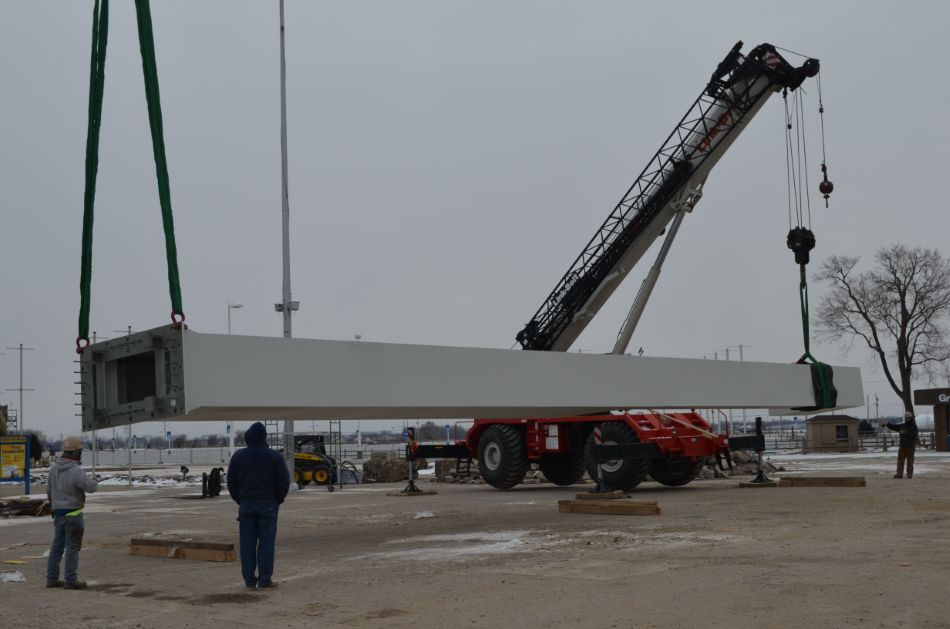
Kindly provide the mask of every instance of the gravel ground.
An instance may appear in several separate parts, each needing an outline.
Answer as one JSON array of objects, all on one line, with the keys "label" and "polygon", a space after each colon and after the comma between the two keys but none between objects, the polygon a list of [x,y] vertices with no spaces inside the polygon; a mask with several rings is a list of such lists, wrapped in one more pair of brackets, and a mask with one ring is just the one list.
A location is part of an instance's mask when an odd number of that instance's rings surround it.
[{"label": "gravel ground", "polygon": [[0,627],[38,627],[69,623],[85,627],[406,627],[459,625],[493,627],[692,627],[718,625],[769,627],[950,627],[950,605],[946,597],[950,574],[950,455],[920,452],[915,479],[891,479],[894,454],[785,456],[775,453],[770,459],[791,474],[867,476],[866,488],[813,488],[737,489],[737,479],[698,481],[676,490],[645,482],[632,497],[660,502],[661,516],[607,516],[558,513],[556,503],[587,487],[558,488],[547,484],[521,486],[503,493],[484,485],[445,485],[422,481],[438,495],[407,498],[386,496],[404,484],[351,486],[333,493],[311,486],[290,495],[280,513],[276,574],[283,586],[267,593],[245,593],[237,564],[129,556],[130,537],[167,534],[201,539],[237,541],[236,507],[225,496],[201,501],[194,487],[113,487],[89,497],[80,572],[91,588],[81,592],[44,589],[44,554],[52,534],[49,518],[0,519],[0,561],[24,561],[0,566],[0,570],[20,570],[25,582],[0,582]]}]

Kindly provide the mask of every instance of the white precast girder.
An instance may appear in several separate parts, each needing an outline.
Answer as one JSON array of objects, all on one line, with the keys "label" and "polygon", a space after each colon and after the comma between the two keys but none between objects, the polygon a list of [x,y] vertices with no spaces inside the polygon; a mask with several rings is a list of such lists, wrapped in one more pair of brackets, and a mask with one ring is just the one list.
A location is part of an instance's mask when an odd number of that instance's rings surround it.
[{"label": "white precast girder", "polygon": [[[724,408],[781,408],[811,406],[815,403],[809,368],[802,365],[566,353],[226,335],[176,331],[164,327],[93,345],[82,353],[83,430],[154,420],[347,419],[437,419],[486,417],[556,417],[617,409]],[[859,368],[835,367],[834,378],[838,393],[838,409],[859,406],[864,402]]]}]

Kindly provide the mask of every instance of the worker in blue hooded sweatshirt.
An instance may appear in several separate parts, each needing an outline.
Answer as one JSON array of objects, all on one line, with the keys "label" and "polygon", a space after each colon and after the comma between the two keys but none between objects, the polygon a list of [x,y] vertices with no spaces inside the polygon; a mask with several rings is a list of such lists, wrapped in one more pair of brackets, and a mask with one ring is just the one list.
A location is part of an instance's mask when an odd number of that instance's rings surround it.
[{"label": "worker in blue hooded sweatshirt", "polygon": [[276,588],[279,584],[273,578],[278,509],[288,493],[290,482],[290,476],[284,459],[280,453],[269,448],[266,442],[266,427],[260,422],[256,422],[246,432],[244,436],[246,447],[235,452],[230,461],[227,472],[227,486],[231,497],[239,506],[238,514],[241,564],[242,574],[246,587],[251,590]]}]

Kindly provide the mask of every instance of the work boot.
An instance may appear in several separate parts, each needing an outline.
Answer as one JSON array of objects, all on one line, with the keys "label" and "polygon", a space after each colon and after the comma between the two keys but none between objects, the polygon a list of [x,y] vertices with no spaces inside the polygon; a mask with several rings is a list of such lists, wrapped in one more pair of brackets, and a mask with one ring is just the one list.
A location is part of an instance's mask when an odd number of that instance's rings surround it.
[{"label": "work boot", "polygon": [[277,589],[280,585],[278,581],[271,581],[265,584],[259,584],[259,589]]},{"label": "work boot", "polygon": [[47,582],[45,587],[48,588],[60,588],[64,586],[64,581],[60,580],[55,581]]},{"label": "work boot", "polygon": [[65,589],[69,589],[78,590],[87,589],[88,585],[85,581],[75,581],[73,582],[64,582],[62,587]]},{"label": "work boot", "polygon": [[897,474],[896,474],[892,477],[896,479],[901,479],[902,477],[901,475]]}]

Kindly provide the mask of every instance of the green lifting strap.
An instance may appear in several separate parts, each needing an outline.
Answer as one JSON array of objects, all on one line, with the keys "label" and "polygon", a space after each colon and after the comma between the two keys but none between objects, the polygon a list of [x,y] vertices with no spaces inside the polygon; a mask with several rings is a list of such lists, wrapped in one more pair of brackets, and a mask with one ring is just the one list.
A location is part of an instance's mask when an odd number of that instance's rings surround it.
[{"label": "green lifting strap", "polygon": [[831,366],[817,361],[810,352],[809,307],[807,284],[804,278],[804,265],[802,265],[802,280],[800,286],[800,303],[803,331],[805,354],[796,362],[810,364],[812,382],[815,395],[816,405],[812,407],[799,407],[792,410],[810,411],[819,410],[836,406],[837,400],[837,391],[833,383],[833,370]]},{"label": "green lifting strap", "polygon": [[[81,263],[79,333],[76,343],[78,351],[88,344],[94,208],[95,192],[98,167],[98,154],[102,107],[105,63],[108,34],[108,0],[95,0],[94,4],[87,141],[85,171],[86,171]],[[184,322],[171,199],[164,141],[159,87],[149,0],[136,0],[135,4],[146,95],[165,239],[172,322],[176,328]]]},{"label": "green lifting strap", "polygon": [[90,81],[85,169],[84,209],[81,254],[80,301],[79,326],[77,341],[77,349],[83,341],[89,342],[89,322],[94,208],[95,191],[98,167],[98,151],[103,95],[104,73],[108,32],[108,0],[102,0],[102,4],[96,0],[94,6],[93,19]]},{"label": "green lifting strap", "polygon": [[[136,0],[135,4],[149,118],[165,238],[169,288],[172,306],[172,321],[177,325],[184,320],[182,305],[176,246],[163,132],[159,87],[149,0]],[[176,315],[182,318],[176,321]]]}]

